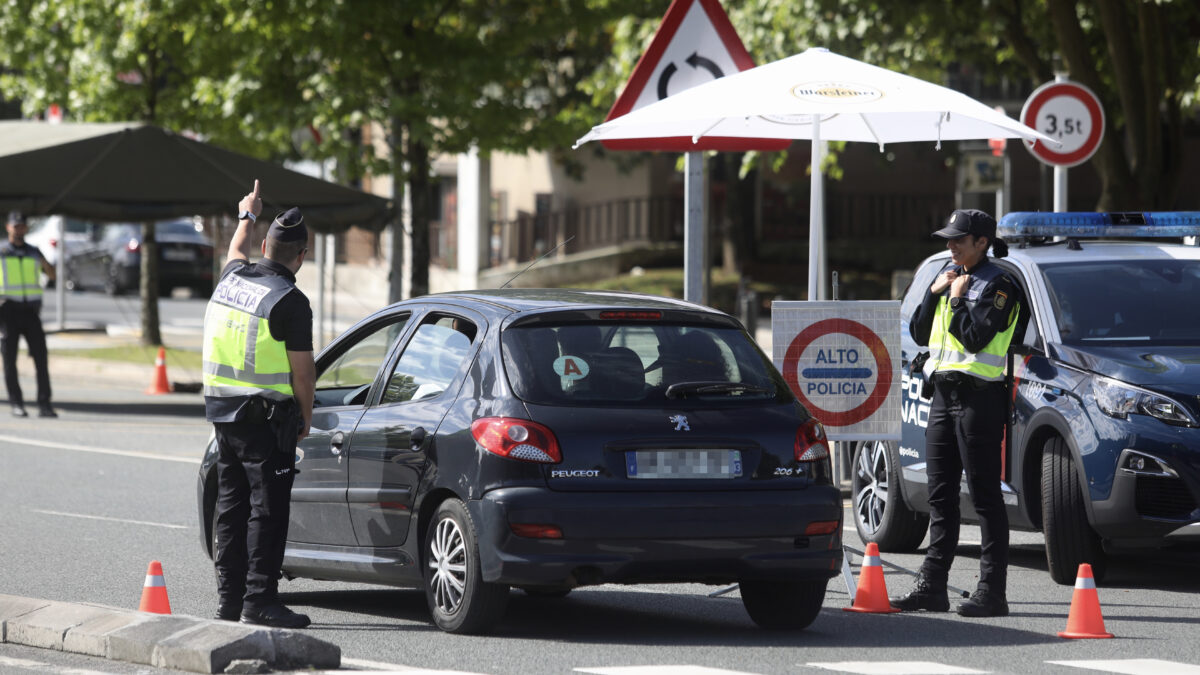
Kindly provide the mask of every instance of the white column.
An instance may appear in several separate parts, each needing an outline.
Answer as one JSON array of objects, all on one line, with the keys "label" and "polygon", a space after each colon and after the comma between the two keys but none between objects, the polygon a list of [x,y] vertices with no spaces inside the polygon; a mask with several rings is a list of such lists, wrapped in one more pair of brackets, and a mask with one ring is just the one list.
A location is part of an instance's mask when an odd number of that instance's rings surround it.
[{"label": "white column", "polygon": [[490,216],[490,161],[480,157],[477,148],[473,147],[467,153],[459,154],[457,160],[457,250],[458,284],[461,289],[474,289],[479,287],[479,274],[484,246],[489,240]]},{"label": "white column", "polygon": [[821,167],[820,115],[813,115],[812,127],[811,160],[812,168],[810,206],[810,225],[808,290],[807,300],[820,300],[820,280],[822,260],[824,256],[823,247],[823,174]]}]

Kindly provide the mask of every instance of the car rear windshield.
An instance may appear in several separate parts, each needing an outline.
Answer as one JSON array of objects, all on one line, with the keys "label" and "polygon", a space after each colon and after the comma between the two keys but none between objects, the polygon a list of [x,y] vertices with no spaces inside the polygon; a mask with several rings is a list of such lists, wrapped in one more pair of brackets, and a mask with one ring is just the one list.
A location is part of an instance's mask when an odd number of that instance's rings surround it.
[{"label": "car rear windshield", "polygon": [[592,324],[538,325],[511,328],[502,333],[504,360],[508,378],[518,396],[529,402],[554,405],[595,404],[627,405],[642,402],[664,402],[671,399],[718,404],[742,401],[789,400],[793,397],[778,372],[743,330],[724,327],[605,322]]},{"label": "car rear windshield", "polygon": [[1046,264],[1042,269],[1053,305],[1060,334],[1064,344],[1087,344],[1133,342],[1141,344],[1185,345],[1200,344],[1200,313],[1193,310],[1200,293],[1200,261],[1175,259],[1125,260]]}]

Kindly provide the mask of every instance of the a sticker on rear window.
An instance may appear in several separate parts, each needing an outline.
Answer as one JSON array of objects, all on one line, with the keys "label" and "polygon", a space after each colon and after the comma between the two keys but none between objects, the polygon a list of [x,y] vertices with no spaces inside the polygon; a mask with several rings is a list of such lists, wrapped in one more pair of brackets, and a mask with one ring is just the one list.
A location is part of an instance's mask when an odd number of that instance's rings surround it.
[{"label": "a sticker on rear window", "polygon": [[553,367],[556,374],[570,381],[579,380],[588,376],[590,369],[588,363],[580,357],[569,355],[564,355],[557,358],[553,363]]}]

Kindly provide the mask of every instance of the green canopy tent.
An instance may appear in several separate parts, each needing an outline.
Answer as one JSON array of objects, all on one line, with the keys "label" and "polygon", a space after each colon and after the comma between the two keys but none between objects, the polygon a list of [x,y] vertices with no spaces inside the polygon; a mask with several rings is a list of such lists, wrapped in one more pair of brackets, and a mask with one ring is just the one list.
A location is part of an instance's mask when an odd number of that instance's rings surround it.
[{"label": "green canopy tent", "polygon": [[[259,179],[266,217],[293,206],[301,207],[310,230],[323,233],[338,233],[353,225],[379,230],[392,220],[395,208],[390,200],[296,172],[275,164],[194,140],[156,126],[133,123],[60,123],[0,121],[0,215],[15,208],[30,214],[61,214],[89,220],[143,222],[188,216],[234,215],[239,201]],[[142,324],[143,342],[160,344],[156,294],[143,292]],[[59,291],[58,326],[64,326],[64,299]],[[147,256],[142,266],[157,265],[156,257]]]},{"label": "green canopy tent", "polygon": [[254,179],[260,180],[265,214],[298,205],[304,212],[308,227],[319,232],[341,232],[352,224],[378,230],[392,220],[393,210],[390,200],[293,171],[279,165],[213,146],[155,126],[132,123],[60,123],[0,121],[0,211],[19,209],[29,214],[60,214],[95,220],[144,222],[184,216],[234,214],[238,200],[252,188]]}]

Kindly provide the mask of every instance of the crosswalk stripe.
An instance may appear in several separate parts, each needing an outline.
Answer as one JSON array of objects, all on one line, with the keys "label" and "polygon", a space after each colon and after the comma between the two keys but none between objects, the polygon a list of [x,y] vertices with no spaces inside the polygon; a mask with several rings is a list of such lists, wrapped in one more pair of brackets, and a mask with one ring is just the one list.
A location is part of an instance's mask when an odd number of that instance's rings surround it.
[{"label": "crosswalk stripe", "polygon": [[616,665],[616,667],[596,668],[575,668],[576,673],[593,673],[597,675],[756,675],[739,670],[726,670],[719,668],[709,668],[702,665]]},{"label": "crosswalk stripe", "polygon": [[809,662],[806,666],[856,674],[867,675],[964,675],[980,674],[990,672],[931,662],[919,661],[905,661],[871,662],[857,661],[859,662]]},{"label": "crosswalk stripe", "polygon": [[1108,660],[1090,660],[1046,661],[1050,664],[1128,675],[1200,675],[1200,666],[1155,659],[1112,659]]}]

